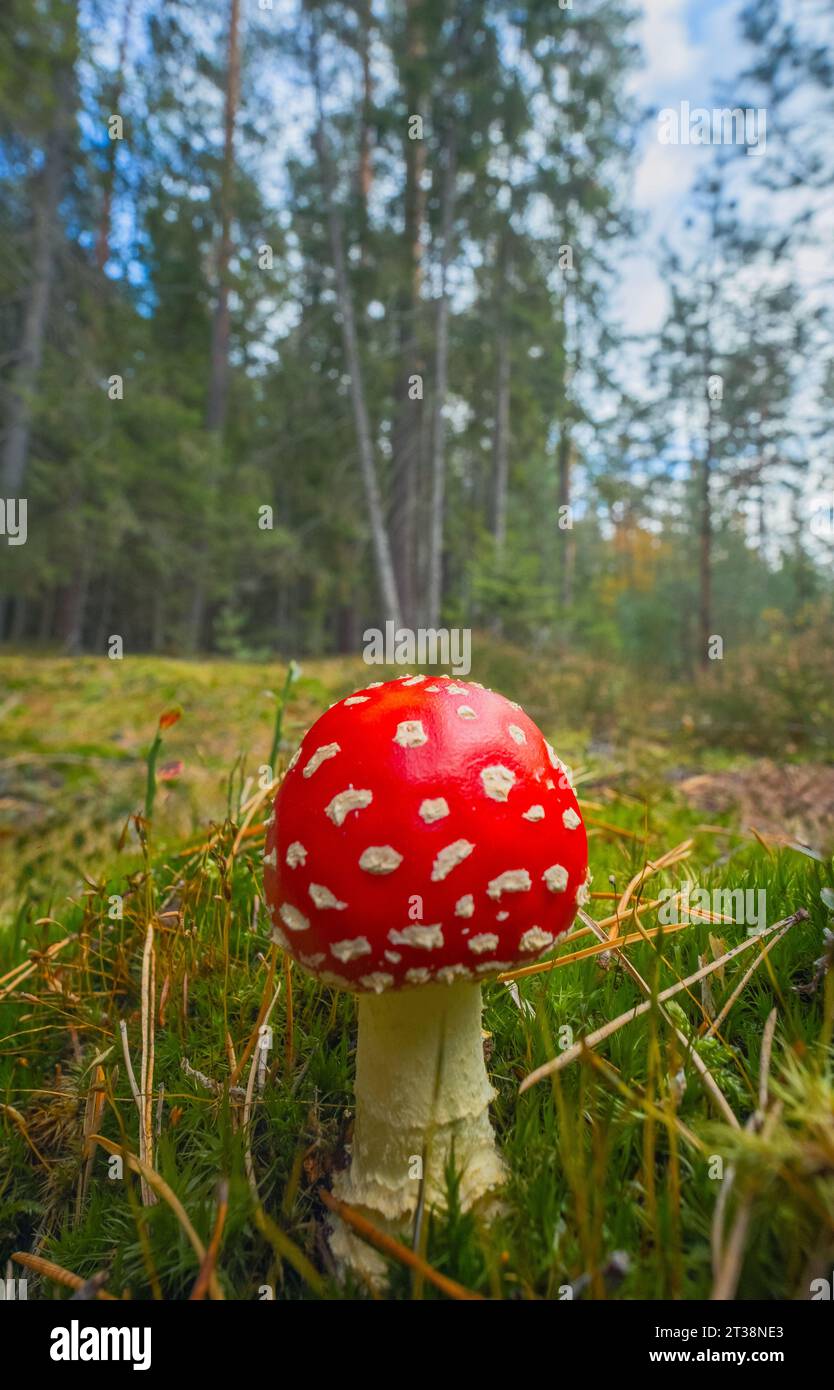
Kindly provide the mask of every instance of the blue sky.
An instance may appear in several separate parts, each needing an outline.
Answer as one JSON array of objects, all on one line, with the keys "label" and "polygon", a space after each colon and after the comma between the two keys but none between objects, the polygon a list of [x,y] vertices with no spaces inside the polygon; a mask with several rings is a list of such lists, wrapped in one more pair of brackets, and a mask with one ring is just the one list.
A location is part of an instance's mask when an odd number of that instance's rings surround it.
[{"label": "blue sky", "polygon": [[[644,0],[636,34],[643,50],[644,64],[630,85],[643,104],[655,107],[679,107],[682,101],[709,108],[716,104],[721,88],[731,83],[748,59],[738,33],[739,0]],[[697,172],[710,157],[710,147],[662,145],[657,139],[657,122],[649,120],[642,133],[633,189],[633,207],[647,219],[646,231],[628,265],[616,304],[630,332],[656,330],[664,316],[665,295],[657,273],[655,248],[662,237],[675,238],[688,212],[688,195]]]}]

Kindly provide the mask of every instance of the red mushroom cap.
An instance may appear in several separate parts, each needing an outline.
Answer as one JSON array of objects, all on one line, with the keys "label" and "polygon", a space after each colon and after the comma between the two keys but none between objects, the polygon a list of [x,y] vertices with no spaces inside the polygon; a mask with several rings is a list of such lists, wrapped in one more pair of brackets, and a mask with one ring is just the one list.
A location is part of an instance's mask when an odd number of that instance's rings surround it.
[{"label": "red mushroom cap", "polygon": [[309,971],[346,989],[379,991],[435,981],[479,980],[538,958],[570,924],[588,895],[587,838],[567,769],[520,706],[478,685],[442,677],[413,676],[371,686],[335,704],[309,729],[280,786],[266,835],[264,885],[276,940]]}]

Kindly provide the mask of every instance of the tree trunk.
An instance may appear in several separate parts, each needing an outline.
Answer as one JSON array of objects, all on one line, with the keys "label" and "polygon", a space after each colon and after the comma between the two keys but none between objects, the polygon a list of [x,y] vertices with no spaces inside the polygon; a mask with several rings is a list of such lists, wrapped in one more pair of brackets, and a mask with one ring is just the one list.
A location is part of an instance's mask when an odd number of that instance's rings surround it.
[{"label": "tree trunk", "polygon": [[93,637],[92,650],[98,654],[104,651],[107,639],[110,634],[109,629],[112,606],[113,589],[110,583],[106,582],[101,586],[101,599]]},{"label": "tree trunk", "polygon": [[157,588],[154,592],[151,609],[151,650],[158,654],[164,650],[165,642],[165,627],[166,607],[163,593]]},{"label": "tree trunk", "polygon": [[[391,541],[404,622],[414,628],[418,620],[417,528],[423,439],[423,399],[411,399],[410,388],[413,377],[424,378],[425,367],[419,342],[419,316],[423,278],[423,228],[425,220],[426,194],[423,184],[426,165],[426,140],[410,138],[407,127],[404,135],[405,183],[402,284],[399,299],[399,335],[401,362],[395,393],[396,399],[392,439]],[[406,103],[409,117],[423,115],[421,64],[425,57],[425,45],[418,12],[422,0],[406,0],[405,75]]]},{"label": "tree trunk", "polygon": [[65,169],[67,108],[69,91],[65,99],[62,95],[46,145],[44,164],[38,183],[35,201],[32,268],[29,292],[24,311],[21,338],[16,367],[12,377],[2,467],[2,484],[4,497],[17,497],[23,487],[27,468],[34,396],[40,371],[55,263],[56,221]]},{"label": "tree trunk", "polygon": [[348,276],[341,218],[335,201],[334,182],[326,140],[316,35],[313,30],[310,59],[317,101],[317,121],[315,140],[330,240],[344,351],[349,378],[361,473],[372,543],[376,575],[386,620],[401,623],[401,609],[375,465],[374,454],[357,338],[352,296]]},{"label": "tree trunk", "polygon": [[[31,276],[24,309],[19,347],[9,385],[5,435],[0,466],[0,482],[4,499],[19,498],[24,489],[29,457],[34,402],[42,363],[56,255],[58,211],[66,169],[68,135],[73,109],[75,39],[77,12],[74,5],[70,13],[71,38],[68,48],[72,55],[61,64],[55,79],[56,97],[53,121],[45,142],[43,165],[34,185]],[[7,595],[0,594],[0,641],[5,631],[8,607]]]},{"label": "tree trunk", "polygon": [[507,503],[509,468],[510,404],[510,356],[508,331],[502,315],[497,341],[496,397],[495,427],[493,445],[493,490],[492,527],[497,558],[501,559],[505,548],[507,523]]},{"label": "tree trunk", "polygon": [[54,588],[50,588],[46,593],[42,602],[37,633],[38,642],[45,645],[52,639],[57,596]]},{"label": "tree trunk", "polygon": [[708,646],[712,630],[712,603],[711,580],[712,542],[713,533],[711,495],[712,448],[711,429],[707,430],[707,445],[699,470],[699,586],[698,621],[699,649],[698,662],[703,669],[710,665]]},{"label": "tree trunk", "polygon": [[427,592],[427,626],[435,627],[439,624],[442,604],[443,558],[443,540],[445,505],[445,407],[448,383],[448,324],[449,316],[448,271],[451,259],[451,242],[456,202],[457,182],[457,131],[456,122],[453,116],[446,149],[446,160],[441,209],[440,295],[437,301],[435,375],[433,398],[431,490]]},{"label": "tree trunk", "polygon": [[370,57],[372,18],[371,0],[358,0],[357,7],[361,30],[362,100],[360,129],[358,183],[359,215],[359,239],[362,263],[367,260],[368,203],[373,177],[371,139],[371,126],[373,115],[373,88]]},{"label": "tree trunk", "polygon": [[207,410],[207,428],[221,433],[225,426],[228,397],[230,323],[229,300],[229,268],[232,251],[231,228],[232,224],[235,163],[234,145],[240,81],[239,26],[240,0],[230,0],[224,130],[224,151],[221,190],[221,225],[217,269],[217,296],[212,326],[210,383]]},{"label": "tree trunk", "polygon": [[[103,274],[110,253],[110,238],[112,219],[112,205],[115,183],[118,140],[108,140],[107,161],[103,189],[102,210],[97,234],[95,255],[98,269]],[[120,37],[116,71],[111,93],[111,114],[119,114],[118,109],[124,92],[126,57],[133,0],[125,0],[122,29]]]},{"label": "tree trunk", "polygon": [[395,566],[396,580],[405,624],[414,629],[418,621],[418,602],[417,553],[419,502],[419,482],[423,452],[423,400],[409,398],[409,379],[415,375],[424,376],[424,366],[416,339],[410,336],[402,345],[402,364],[396,387],[396,412],[392,435],[392,485],[390,523],[391,545]]},{"label": "tree trunk", "polygon": [[[220,445],[227,417],[229,378],[230,313],[229,306],[229,268],[232,251],[231,231],[233,214],[235,161],[235,129],[239,99],[240,75],[239,32],[240,0],[230,0],[224,126],[224,149],[221,184],[220,213],[220,233],[217,262],[217,295],[212,323],[210,354],[210,372],[206,416],[206,427],[213,439],[209,451],[206,484],[209,495],[215,493],[220,462]],[[185,634],[185,650],[192,653],[200,649],[207,610],[208,566],[205,541],[200,545],[194,568],[194,576]]]},{"label": "tree trunk", "polygon": [[[558,516],[560,523],[563,517],[571,521],[570,511],[565,512],[561,509],[571,507],[572,467],[573,445],[568,421],[564,420],[561,425],[557,455],[558,477]],[[558,529],[560,552],[559,577],[559,599],[562,609],[567,611],[573,602],[573,579],[575,552],[572,526],[566,525]]]},{"label": "tree trunk", "polygon": [[451,74],[446,89],[447,133],[445,143],[445,165],[441,201],[440,295],[437,304],[435,338],[435,377],[433,397],[428,557],[426,591],[427,626],[436,627],[440,621],[443,591],[443,539],[445,515],[446,460],[445,455],[445,408],[448,385],[448,350],[449,314],[448,273],[452,258],[452,244],[457,198],[458,115],[454,104],[461,84],[461,59],[466,50],[474,14],[468,7],[459,5],[450,61]]},{"label": "tree trunk", "polygon": [[22,641],[25,635],[28,612],[26,595],[20,594],[14,598],[10,637],[10,641],[14,643]]},{"label": "tree trunk", "polygon": [[767,518],[767,496],[764,477],[759,486],[757,496],[758,530],[758,545],[761,560],[765,560],[767,552],[768,533]]},{"label": "tree trunk", "polygon": [[[712,495],[712,473],[719,460],[714,458],[715,444],[713,418],[713,404],[710,398],[708,383],[716,365],[713,349],[711,328],[714,318],[718,289],[716,278],[710,274],[707,291],[702,367],[706,413],[705,437],[698,482],[699,499],[698,538],[699,544],[698,573],[698,638],[699,642],[698,663],[702,671],[710,666],[709,641],[712,634],[712,556],[713,534]],[[711,243],[716,246],[720,244],[718,200],[721,192],[716,184],[712,190],[711,217]]]},{"label": "tree trunk", "polygon": [[63,589],[59,601],[59,637],[66,654],[74,655],[81,651],[83,644],[84,627],[89,586],[89,561],[85,558],[79,562],[72,579]]},{"label": "tree trunk", "polygon": [[199,650],[201,643],[206,611],[206,574],[204,560],[199,558],[196,565],[196,573],[187,614],[183,643],[185,652],[192,655]]}]

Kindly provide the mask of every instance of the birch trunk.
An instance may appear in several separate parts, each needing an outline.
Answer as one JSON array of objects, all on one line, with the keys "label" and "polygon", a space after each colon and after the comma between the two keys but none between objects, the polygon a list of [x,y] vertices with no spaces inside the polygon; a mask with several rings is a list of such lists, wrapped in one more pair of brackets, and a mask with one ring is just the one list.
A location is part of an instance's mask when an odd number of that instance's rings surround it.
[{"label": "birch trunk", "polygon": [[[397,582],[405,623],[412,628],[418,623],[418,522],[424,421],[423,400],[410,398],[411,381],[416,376],[423,377],[425,367],[419,340],[419,320],[423,279],[423,231],[426,207],[426,193],[423,185],[426,165],[426,140],[410,138],[407,126],[403,136],[405,169],[404,220],[402,271],[403,281],[399,297],[399,336],[401,360],[396,390],[395,416],[392,433],[393,466],[390,532]],[[426,51],[419,16],[419,0],[406,0],[406,59],[404,79],[408,116],[422,116],[424,103],[421,76]]]},{"label": "birch trunk", "polygon": [[710,664],[708,647],[712,624],[712,586],[711,579],[712,557],[712,537],[713,533],[711,492],[712,452],[711,428],[708,426],[706,447],[699,469],[699,594],[698,611],[699,665],[706,669]]},{"label": "birch trunk", "polygon": [[508,332],[502,317],[497,344],[496,399],[495,426],[493,452],[493,533],[497,556],[503,556],[506,540],[509,461],[510,405],[510,357]]},{"label": "birch trunk", "polygon": [[[573,447],[568,419],[564,420],[561,427],[557,454],[558,474],[558,510],[557,515],[560,520],[564,516],[570,517],[570,513],[563,513],[562,508],[571,507]],[[559,599],[563,609],[570,609],[573,598],[574,545],[572,528],[567,526],[558,530],[560,553],[559,579],[560,585]]]},{"label": "birch trunk", "polygon": [[326,140],[317,47],[314,32],[311,47],[311,64],[317,101],[317,122],[315,140],[326,213],[341,324],[342,341],[350,382],[350,390],[363,488],[372,543],[376,576],[386,619],[401,624],[401,612],[397,586],[376,471],[370,424],[364,388],[351,289],[349,282],[341,218],[335,199],[334,182]]},{"label": "birch trunk", "polygon": [[440,270],[440,291],[436,315],[436,361],[433,400],[431,489],[427,594],[427,626],[433,628],[439,625],[442,601],[443,540],[445,505],[445,408],[448,385],[448,326],[449,316],[448,271],[451,259],[451,241],[456,201],[457,173],[457,129],[454,120],[448,137],[442,197]]}]

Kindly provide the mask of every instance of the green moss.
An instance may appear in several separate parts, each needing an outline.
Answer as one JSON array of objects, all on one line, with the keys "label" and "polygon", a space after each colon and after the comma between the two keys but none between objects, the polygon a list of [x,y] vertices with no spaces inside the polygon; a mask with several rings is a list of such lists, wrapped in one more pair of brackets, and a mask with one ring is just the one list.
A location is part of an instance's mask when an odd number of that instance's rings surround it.
[{"label": "green moss", "polygon": [[[165,1085],[156,1169],[177,1195],[203,1242],[212,1237],[220,1178],[228,1180],[229,1203],[218,1270],[227,1298],[254,1299],[267,1284],[285,1298],[315,1297],[302,1255],[321,1273],[327,1297],[344,1296],[322,1258],[319,1234],[325,1214],[317,1194],[349,1141],[355,1004],[292,970],[292,1031],[281,961],[272,984],[265,918],[254,909],[260,891],[258,850],[248,839],[230,865],[241,793],[268,754],[283,670],[218,662],[195,664],[137,659],[116,672],[100,663],[32,663],[4,754],[24,735],[83,759],[78,779],[48,760],[37,786],[48,814],[4,841],[6,927],[0,930],[0,975],[72,932],[79,936],[0,1005],[0,1102],[18,1112],[0,1111],[0,1266],[13,1251],[33,1249],[84,1278],[104,1268],[112,1292],[187,1298],[198,1262],[176,1216],[164,1202],[142,1209],[136,1177],[111,1178],[107,1154],[97,1148],[85,1199],[78,1206],[84,1109],[99,1065],[108,1091],[99,1132],[138,1151],[138,1129],[118,1031],[123,1020],[138,1068],[142,947],[149,914],[168,911],[157,931],[156,1088]],[[753,1212],[737,1292],[744,1298],[805,1297],[810,1270],[831,1259],[834,1204],[834,1102],[828,1049],[834,1000],[815,979],[829,913],[820,891],[833,885],[831,866],[787,848],[768,851],[723,815],[727,836],[705,831],[667,776],[681,749],[647,742],[593,750],[563,720],[535,671],[511,689],[558,739],[559,752],[579,766],[596,892],[621,892],[644,863],[691,836],[691,857],[647,882],[643,897],[687,879],[708,889],[765,891],[768,923],[805,907],[810,917],[792,928],[758,967],[715,1037],[698,1041],[706,998],[698,986],[675,997],[673,1013],[744,1127],[757,1103],[762,1035],[771,1008],[778,1010],[770,1089],[782,1108],[769,1133],[735,1130],[722,1122],[672,1028],[655,1010],[620,1029],[598,1049],[602,1068],[583,1060],[519,1096],[520,1080],[565,1045],[634,1007],[640,992],[618,964],[605,971],[594,957],[519,982],[519,1005],[503,984],[484,989],[489,1068],[498,1093],[493,1116],[510,1174],[501,1211],[491,1225],[458,1209],[451,1183],[449,1216],[426,1219],[425,1256],[440,1272],[488,1296],[555,1299],[622,1250],[630,1259],[623,1279],[592,1277],[584,1297],[704,1297],[712,1287],[710,1240],[718,1192],[716,1163],[737,1168],[728,1223],[744,1198]],[[746,939],[743,924],[698,924],[628,949],[643,978],[662,989],[698,969],[700,960]],[[164,754],[187,764],[179,786],[160,784],[148,877],[135,831],[116,849],[124,820],[143,803],[143,754],[162,708],[181,703],[185,718],[167,733]],[[261,1002],[279,985],[266,1086],[255,1097],[248,1136],[224,1088],[255,1027]],[[283,728],[288,748],[320,710],[367,674],[335,660],[302,674]],[[754,947],[710,981],[719,1008],[757,956]],[[245,1164],[248,1144],[262,1206],[284,1234],[270,1241],[259,1229]],[[397,1265],[390,1296],[438,1298],[435,1288]],[[29,1297],[52,1297],[55,1286],[30,1275]],[[183,1071],[183,1060],[218,1083],[214,1093]],[[112,893],[124,897],[123,920],[107,916]],[[95,753],[108,737],[119,741],[114,759]],[[612,898],[591,904],[597,919],[612,911]],[[14,661],[7,685],[23,687]],[[220,838],[206,849],[211,821]]]}]

